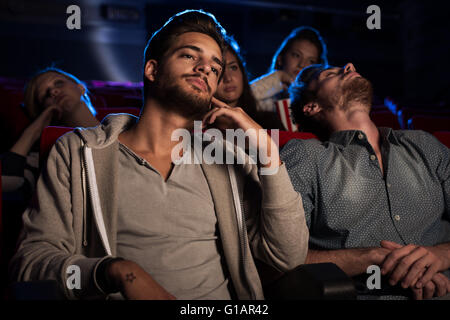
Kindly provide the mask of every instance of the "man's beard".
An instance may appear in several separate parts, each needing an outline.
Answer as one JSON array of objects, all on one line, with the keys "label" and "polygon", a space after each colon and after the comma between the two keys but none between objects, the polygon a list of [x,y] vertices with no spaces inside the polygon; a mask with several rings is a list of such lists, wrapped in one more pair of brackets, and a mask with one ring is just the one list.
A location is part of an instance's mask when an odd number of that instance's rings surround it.
[{"label": "man's beard", "polygon": [[356,102],[361,104],[365,106],[370,110],[372,102],[373,90],[371,83],[366,79],[362,77],[356,77],[350,80],[342,87],[343,99],[343,103],[341,106],[344,110],[348,109],[352,104]]},{"label": "man's beard", "polygon": [[158,77],[155,82],[155,86],[153,92],[154,96],[168,109],[177,113],[188,119],[196,119],[200,120],[210,109],[211,97],[207,97],[195,93],[196,89],[192,92],[188,92],[177,83],[175,79],[169,76]]}]

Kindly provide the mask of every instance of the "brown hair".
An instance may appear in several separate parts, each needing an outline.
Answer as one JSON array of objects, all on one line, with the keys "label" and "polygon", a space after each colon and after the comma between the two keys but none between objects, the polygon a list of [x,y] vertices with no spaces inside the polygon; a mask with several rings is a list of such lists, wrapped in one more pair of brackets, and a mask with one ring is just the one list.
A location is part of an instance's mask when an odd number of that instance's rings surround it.
[{"label": "brown hair", "polygon": [[[158,30],[154,33],[148,42],[144,52],[144,67],[149,60],[153,59],[159,62],[162,61],[168,51],[173,44],[177,36],[189,32],[196,32],[206,34],[215,40],[221,49],[222,55],[225,50],[225,40],[226,32],[224,29],[212,14],[199,10],[186,10],[173,16]],[[150,83],[146,77],[144,71],[143,79],[144,85],[143,92],[145,101],[149,89]]]},{"label": "brown hair", "polygon": [[304,68],[298,75],[295,80],[290,86],[289,90],[291,102],[290,106],[295,123],[299,125],[299,130],[301,131],[314,133],[316,135],[322,140],[325,138],[323,125],[313,117],[305,115],[303,108],[308,103],[318,101],[317,93],[317,89],[312,89],[310,86],[311,82],[318,78],[321,72],[330,67],[328,65],[316,64]]}]

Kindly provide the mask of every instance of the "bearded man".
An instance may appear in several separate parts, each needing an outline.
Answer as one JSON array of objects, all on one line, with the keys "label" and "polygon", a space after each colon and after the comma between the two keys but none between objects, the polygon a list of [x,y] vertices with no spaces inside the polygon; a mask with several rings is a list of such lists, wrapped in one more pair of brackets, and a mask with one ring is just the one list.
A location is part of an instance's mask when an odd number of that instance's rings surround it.
[{"label": "bearded man", "polygon": [[[37,201],[25,214],[22,240],[11,265],[11,273],[16,281],[55,280],[60,284],[67,298],[103,298],[107,296],[132,299],[260,299],[264,297],[254,258],[261,260],[281,271],[286,271],[303,263],[306,256],[308,235],[300,197],[293,188],[284,164],[280,160],[276,144],[269,138],[255,140],[256,148],[273,160],[255,165],[232,165],[196,163],[175,165],[171,150],[179,143],[170,139],[175,130],[192,128],[195,120],[202,120],[206,127],[221,119],[244,131],[262,129],[240,108],[231,108],[213,97],[223,72],[224,30],[212,15],[197,10],[188,10],[174,16],[151,37],[145,50],[144,69],[144,105],[139,119],[129,115],[111,115],[100,126],[84,130],[78,129],[62,137],[53,148],[37,187]],[[80,268],[81,280],[79,286],[66,286],[74,266]],[[260,175],[261,169],[276,167],[273,175]]]},{"label": "bearded man", "polygon": [[[307,263],[334,262],[350,276],[355,277],[361,298],[414,298],[418,299],[447,296],[450,289],[449,275],[450,261],[450,151],[431,135],[421,131],[395,131],[389,128],[378,128],[370,119],[372,87],[369,81],[357,73],[352,63],[341,68],[321,65],[314,65],[304,69],[290,88],[293,113],[297,122],[303,130],[315,133],[322,140],[292,140],[282,149],[281,158],[285,162],[295,189],[301,194],[310,235]],[[366,281],[368,266],[377,265],[382,276],[376,289]]]}]

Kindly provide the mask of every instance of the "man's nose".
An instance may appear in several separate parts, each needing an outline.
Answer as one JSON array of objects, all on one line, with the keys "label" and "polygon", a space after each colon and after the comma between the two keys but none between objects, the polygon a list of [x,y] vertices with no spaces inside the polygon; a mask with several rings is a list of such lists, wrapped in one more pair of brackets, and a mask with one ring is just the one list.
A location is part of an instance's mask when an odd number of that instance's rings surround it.
[{"label": "man's nose", "polygon": [[207,63],[204,61],[199,61],[199,62],[195,67],[195,71],[198,72],[205,73],[203,74],[209,75],[209,74],[211,71],[211,66]]},{"label": "man's nose", "polygon": [[355,72],[356,70],[356,69],[352,63],[347,63],[344,67],[344,73]]}]

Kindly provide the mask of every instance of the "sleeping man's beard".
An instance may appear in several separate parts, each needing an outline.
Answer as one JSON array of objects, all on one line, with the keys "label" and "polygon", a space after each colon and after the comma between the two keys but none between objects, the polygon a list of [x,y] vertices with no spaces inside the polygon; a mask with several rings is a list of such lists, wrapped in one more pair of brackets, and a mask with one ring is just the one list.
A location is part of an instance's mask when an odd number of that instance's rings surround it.
[{"label": "sleeping man's beard", "polygon": [[342,87],[343,96],[344,98],[342,106],[344,110],[352,104],[352,102],[357,102],[362,104],[366,106],[370,110],[372,103],[373,90],[370,82],[366,79],[362,77],[356,77],[352,79]]}]

